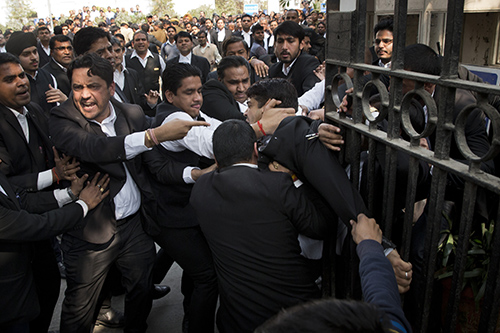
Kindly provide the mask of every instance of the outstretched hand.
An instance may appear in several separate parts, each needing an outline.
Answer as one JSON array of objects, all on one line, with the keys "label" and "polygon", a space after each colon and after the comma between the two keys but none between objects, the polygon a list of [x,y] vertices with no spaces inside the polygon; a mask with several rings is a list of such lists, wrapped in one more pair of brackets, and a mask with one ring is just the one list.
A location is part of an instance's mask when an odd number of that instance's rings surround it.
[{"label": "outstretched hand", "polygon": [[210,126],[210,124],[204,121],[192,121],[179,119],[175,119],[153,129],[156,138],[158,142],[170,141],[177,140],[184,138],[192,127],[197,126]]},{"label": "outstretched hand", "polygon": [[274,99],[270,99],[263,107],[263,114],[260,122],[266,134],[272,134],[276,129],[280,123],[283,119],[290,116],[294,116],[296,111],[292,108],[275,108],[282,102]]}]

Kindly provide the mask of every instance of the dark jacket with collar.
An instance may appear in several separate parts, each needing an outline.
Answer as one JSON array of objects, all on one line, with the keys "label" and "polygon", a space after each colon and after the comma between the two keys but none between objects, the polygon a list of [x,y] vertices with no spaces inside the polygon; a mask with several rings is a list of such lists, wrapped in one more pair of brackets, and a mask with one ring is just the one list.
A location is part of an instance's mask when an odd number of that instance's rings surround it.
[{"label": "dark jacket with collar", "polygon": [[298,57],[287,75],[282,72],[283,63],[279,62],[273,65],[269,69],[269,78],[285,78],[291,81],[297,90],[297,92],[299,97],[312,88],[316,83],[320,81],[318,77],[314,74],[314,70],[320,65],[318,59],[306,53],[302,52]]},{"label": "dark jacket with collar", "polygon": [[203,86],[202,92],[203,96],[203,112],[209,116],[217,119],[221,121],[224,121],[228,119],[237,119],[246,120],[240,109],[238,103],[223,83],[216,79],[210,79]]},{"label": "dark jacket with collar", "polygon": [[124,70],[125,78],[123,92],[129,103],[140,105],[146,115],[154,117],[155,113],[156,107],[151,108],[147,102],[146,93],[140,79],[139,73],[132,68],[128,68]]},{"label": "dark jacket with collar", "polygon": [[6,193],[0,193],[0,295],[0,310],[2,314],[0,318],[0,331],[3,331],[2,327],[23,323],[27,323],[38,315],[40,309],[34,284],[31,263],[33,256],[33,241],[45,240],[62,233],[71,228],[81,228],[83,221],[83,211],[80,205],[73,203],[58,209],[58,205],[52,192],[26,193],[19,188],[11,186],[6,177],[0,172],[0,185]]},{"label": "dark jacket with collar", "polygon": [[43,67],[44,66],[50,62],[51,56],[46,53],[41,43],[39,41],[37,44],[37,49],[39,57],[39,68]]},{"label": "dark jacket with collar", "polygon": [[131,176],[141,192],[141,211],[144,230],[150,234],[156,232],[153,221],[156,217],[156,204],[151,188],[149,176],[143,166],[144,153],[127,160],[124,144],[125,137],[132,133],[145,130],[149,124],[142,110],[136,105],[119,103],[112,97],[111,100],[117,116],[114,125],[116,137],[108,137],[102,131],[99,125],[86,119],[75,106],[72,99],[53,109],[49,123],[49,129],[56,147],[65,154],[75,157],[80,163],[79,177],[87,173],[91,180],[98,171],[101,175],[108,174],[110,178],[109,189],[110,195],[85,217],[86,224],[85,228],[69,233],[73,236],[94,244],[103,244],[110,240],[116,231],[115,207],[113,199],[119,193],[126,181],[125,164]]},{"label": "dark jacket with collar", "polygon": [[43,110],[47,118],[48,118],[50,114],[50,110],[58,104],[54,103],[48,103],[45,93],[47,91],[50,89],[49,84],[54,88],[54,84],[53,79],[50,73],[44,69],[40,68],[37,72],[35,79],[29,75],[27,75],[30,83],[31,93],[31,101],[38,104]]},{"label": "dark jacket with collar", "polygon": [[53,75],[55,77],[58,87],[66,96],[70,96],[69,95],[71,91],[71,87],[69,79],[65,70],[58,65],[53,58],[51,58],[49,63],[42,67],[42,69]]},{"label": "dark jacket with collar", "polygon": [[0,164],[0,171],[8,177],[12,183],[25,189],[32,191],[37,191],[37,181],[39,172],[52,168],[54,165],[54,157],[52,149],[52,143],[49,138],[48,129],[48,121],[41,108],[32,102],[26,106],[28,113],[27,117],[28,121],[30,141],[28,142],[20,125],[16,117],[11,110],[0,104],[0,159],[3,161]]},{"label": "dark jacket with collar", "polygon": [[[191,53],[191,65],[195,66],[196,67],[201,71],[202,75],[201,79],[202,83],[206,83],[207,77],[210,71],[210,64],[207,59],[203,57],[197,56]],[[179,62],[180,56],[177,56],[166,62],[167,67],[170,64],[177,63]]]}]

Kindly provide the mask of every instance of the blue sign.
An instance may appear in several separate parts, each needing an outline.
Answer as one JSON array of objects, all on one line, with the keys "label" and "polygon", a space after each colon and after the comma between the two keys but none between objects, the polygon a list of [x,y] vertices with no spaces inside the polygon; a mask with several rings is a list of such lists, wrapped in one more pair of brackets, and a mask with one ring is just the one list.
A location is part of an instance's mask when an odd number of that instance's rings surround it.
[{"label": "blue sign", "polygon": [[321,3],[320,6],[320,10],[322,13],[326,13],[326,3]]},{"label": "blue sign", "polygon": [[257,14],[258,12],[258,5],[256,4],[245,4],[244,7],[244,11],[245,13],[250,15]]}]

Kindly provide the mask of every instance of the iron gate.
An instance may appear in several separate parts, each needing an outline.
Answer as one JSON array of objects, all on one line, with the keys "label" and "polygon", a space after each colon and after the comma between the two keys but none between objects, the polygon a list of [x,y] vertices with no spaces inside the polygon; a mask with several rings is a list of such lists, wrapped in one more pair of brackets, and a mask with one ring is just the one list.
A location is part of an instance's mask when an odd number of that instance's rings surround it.
[{"label": "iron gate", "polygon": [[[462,30],[464,0],[455,0],[448,3],[445,47],[441,76],[434,76],[403,70],[406,33],[407,1],[396,1],[394,13],[394,37],[391,69],[364,64],[367,23],[367,1],[359,0],[355,12],[338,12],[339,0],[328,0],[327,32],[327,87],[325,105],[327,121],[340,126],[345,132],[344,161],[348,161],[351,166],[351,179],[355,186],[359,186],[361,142],[363,137],[369,141],[368,151],[373,151],[376,142],[384,144],[386,148],[382,221],[385,236],[391,238],[394,209],[397,161],[396,156],[398,152],[404,152],[410,157],[403,231],[400,252],[403,259],[408,261],[412,228],[412,221],[416,190],[416,178],[419,160],[433,165],[431,187],[428,202],[428,227],[425,237],[425,248],[422,281],[424,285],[419,311],[414,326],[415,331],[422,332],[430,331],[431,305],[436,294],[435,275],[442,209],[445,201],[446,180],[449,174],[458,176],[465,180],[465,185],[459,224],[459,235],[450,296],[443,326],[445,332],[454,332],[456,323],[470,234],[472,228],[477,190],[482,189],[492,192],[499,208],[500,178],[479,170],[480,163],[494,158],[500,147],[500,114],[488,104],[488,94],[500,94],[500,87],[457,79],[457,72]],[[491,121],[492,134],[490,151],[485,156],[475,156],[466,145],[464,130],[468,109],[464,109],[453,124],[453,108],[455,101],[455,92],[458,88],[477,92],[477,108],[481,109]],[[402,92],[402,82],[404,78],[437,84],[443,93],[438,105],[427,105],[429,116],[425,130],[420,134],[412,130],[406,99]],[[495,332],[500,308],[500,233],[497,227],[493,233],[492,250],[484,300],[481,307],[481,314],[478,332]],[[369,115],[368,96],[360,79],[365,71],[371,72],[373,77],[367,85],[388,92],[378,78],[382,73],[391,76],[390,94],[381,94],[382,104],[386,106],[388,123],[387,133],[376,128],[378,120]],[[336,112],[340,102],[337,92],[337,86],[340,78],[354,88],[352,119]],[[354,282],[348,280],[347,285],[341,286],[332,272],[337,264],[333,258],[325,271],[324,287],[328,294],[335,294],[335,286],[352,290],[348,297],[353,295]],[[369,210],[373,208],[373,196],[374,154],[368,154],[368,187],[370,195],[367,203]],[[459,148],[468,161],[468,165],[449,158],[450,140],[454,134]],[[436,136],[436,144],[432,151],[419,147],[419,139],[433,132]],[[407,94],[418,94],[425,98],[433,99],[418,82],[415,90]],[[403,127],[409,129],[410,141],[401,140],[399,133]],[[354,68],[354,80],[350,80],[345,73],[347,67]],[[494,218],[497,226],[500,216],[497,211]],[[379,117],[386,116],[382,111]],[[368,126],[363,116],[368,119]]]}]

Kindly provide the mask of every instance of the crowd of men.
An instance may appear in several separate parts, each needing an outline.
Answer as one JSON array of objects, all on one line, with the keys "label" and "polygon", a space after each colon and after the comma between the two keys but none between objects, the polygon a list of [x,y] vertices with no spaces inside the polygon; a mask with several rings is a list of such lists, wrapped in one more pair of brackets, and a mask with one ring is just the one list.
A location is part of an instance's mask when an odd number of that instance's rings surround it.
[{"label": "crowd of men", "polygon": [[[150,15],[142,25],[115,22],[110,7],[98,27],[93,27],[92,11],[77,13],[53,31],[41,23],[35,32],[7,32],[0,58],[0,289],[5,296],[0,303],[0,331],[5,332],[47,331],[59,293],[60,272],[68,281],[61,312],[61,332],[89,332],[95,324],[124,328],[125,332],[145,332],[153,300],[168,294],[170,287],[159,285],[174,261],[181,265],[185,332],[214,332],[215,321],[219,332],[251,332],[282,309],[319,297],[318,281],[325,235],[336,231],[341,245],[349,228],[358,247],[362,287],[366,304],[334,303],[338,307],[367,313],[361,325],[405,332],[412,330],[400,308],[398,291],[407,292],[413,276],[412,264],[401,260],[393,243],[383,239],[374,219],[368,219],[362,193],[353,187],[334,153],[344,143],[338,128],[321,122],[325,90],[324,45],[326,26],[321,15],[304,2],[304,10],[288,10],[284,14],[196,17],[187,14],[180,20]],[[390,68],[393,36],[391,20],[382,20],[375,28],[372,63]],[[405,53],[406,69],[434,74],[440,69],[439,59],[428,46],[418,45]],[[488,151],[489,144],[481,115],[477,114],[470,136],[473,151]],[[126,293],[124,315],[110,308],[110,298],[119,289]],[[423,163],[418,188],[424,200],[428,188],[429,168]],[[348,329],[359,322],[342,323],[332,314],[332,324]],[[281,319],[260,329],[270,333]],[[485,171],[495,171],[485,162]],[[54,236],[64,233],[60,243]],[[433,94],[435,86],[425,86]],[[157,254],[154,243],[162,248]]]}]

